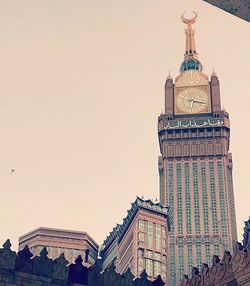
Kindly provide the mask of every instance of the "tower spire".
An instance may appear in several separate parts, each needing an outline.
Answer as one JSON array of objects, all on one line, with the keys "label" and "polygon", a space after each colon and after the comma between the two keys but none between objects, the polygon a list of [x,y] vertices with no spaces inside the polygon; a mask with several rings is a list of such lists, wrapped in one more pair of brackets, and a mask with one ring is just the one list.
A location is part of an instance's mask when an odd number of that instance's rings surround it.
[{"label": "tower spire", "polygon": [[185,12],[181,15],[181,19],[183,23],[187,25],[187,28],[185,29],[186,39],[186,44],[184,57],[184,61],[181,66],[180,71],[181,72],[188,70],[197,70],[201,71],[203,69],[201,64],[199,60],[198,59],[198,54],[196,50],[195,39],[195,30],[193,26],[197,19],[198,15],[195,11],[193,11],[194,15],[194,17],[189,19],[184,17]]},{"label": "tower spire", "polygon": [[185,29],[186,39],[186,45],[184,57],[186,59],[190,57],[197,58],[198,58],[198,55],[196,51],[195,40],[195,31],[192,25],[195,23],[198,15],[195,11],[194,13],[195,15],[193,18],[189,19],[185,18],[184,15],[185,13],[182,14],[181,17],[182,22],[187,25],[187,28]]}]

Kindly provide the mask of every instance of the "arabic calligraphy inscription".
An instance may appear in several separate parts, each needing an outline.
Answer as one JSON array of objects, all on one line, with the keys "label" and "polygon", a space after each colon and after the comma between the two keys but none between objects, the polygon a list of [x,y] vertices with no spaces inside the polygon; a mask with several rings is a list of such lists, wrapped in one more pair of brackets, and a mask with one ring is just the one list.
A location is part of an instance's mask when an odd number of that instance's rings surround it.
[{"label": "arabic calligraphy inscription", "polygon": [[165,122],[163,126],[163,129],[170,129],[183,128],[187,128],[210,127],[218,127],[223,125],[224,124],[224,120],[222,119],[216,119],[212,118],[204,119],[198,118],[200,119],[192,119],[188,120],[186,119],[182,119],[170,121]]}]

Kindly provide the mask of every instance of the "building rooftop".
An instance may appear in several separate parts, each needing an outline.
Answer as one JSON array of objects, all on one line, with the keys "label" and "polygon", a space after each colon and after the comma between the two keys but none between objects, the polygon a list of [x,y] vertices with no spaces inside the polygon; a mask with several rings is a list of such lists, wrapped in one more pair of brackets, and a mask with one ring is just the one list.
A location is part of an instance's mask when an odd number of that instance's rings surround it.
[{"label": "building rooftop", "polygon": [[131,204],[131,208],[127,211],[127,216],[123,219],[123,223],[121,224],[117,224],[109,234],[108,236],[103,243],[102,247],[102,251],[103,250],[107,249],[116,238],[121,239],[132,221],[136,214],[140,209],[143,209],[152,212],[157,213],[166,217],[168,227],[170,230],[171,220],[170,208],[165,206],[160,203],[153,203],[152,200],[148,199],[149,200],[144,200],[143,198],[137,197],[135,201]]},{"label": "building rooftop", "polygon": [[19,244],[22,243],[22,245],[26,241],[34,237],[39,235],[42,236],[49,236],[54,237],[67,238],[79,240],[84,240],[82,239],[88,240],[93,247],[97,249],[98,249],[98,245],[94,240],[87,232],[81,231],[70,230],[53,228],[45,227],[40,227],[38,228],[33,230],[19,237]]}]

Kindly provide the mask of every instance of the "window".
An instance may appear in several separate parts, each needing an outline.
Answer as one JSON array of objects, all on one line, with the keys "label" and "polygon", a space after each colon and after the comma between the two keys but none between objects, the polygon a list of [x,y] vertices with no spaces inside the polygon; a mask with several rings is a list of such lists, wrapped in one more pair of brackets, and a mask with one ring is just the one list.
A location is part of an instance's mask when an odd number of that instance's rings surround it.
[{"label": "window", "polygon": [[139,220],[138,224],[139,222],[139,230],[145,230],[145,221],[143,220]]},{"label": "window", "polygon": [[162,226],[162,236],[165,237],[166,235],[166,227],[164,226]]},{"label": "window", "polygon": [[144,259],[140,257],[138,259],[138,265],[144,267]]},{"label": "window", "polygon": [[160,251],[161,249],[161,226],[158,224],[156,224],[155,231],[155,236],[156,250]]},{"label": "window", "polygon": [[215,243],[214,248],[215,253],[213,254],[218,255],[219,255],[219,244]]},{"label": "window", "polygon": [[139,232],[139,241],[145,242],[145,234],[143,232]]},{"label": "window", "polygon": [[146,271],[148,275],[149,276],[153,277],[153,260],[150,259],[146,259]]},{"label": "window", "polygon": [[160,262],[161,258],[161,254],[156,252],[154,256],[156,260],[159,260]]},{"label": "window", "polygon": [[153,252],[149,250],[147,250],[147,258],[153,258]]},{"label": "window", "polygon": [[165,248],[166,248],[166,239],[164,237],[162,240],[162,247]]},{"label": "window", "polygon": [[144,250],[142,249],[138,249],[138,257],[144,257]]},{"label": "window", "polygon": [[140,275],[144,269],[144,267],[139,265],[138,266],[138,274]]},{"label": "window", "polygon": [[155,277],[161,274],[161,263],[157,261],[154,261],[154,277]]},{"label": "window", "polygon": [[153,224],[152,222],[148,222],[148,247],[151,248],[153,247]]}]

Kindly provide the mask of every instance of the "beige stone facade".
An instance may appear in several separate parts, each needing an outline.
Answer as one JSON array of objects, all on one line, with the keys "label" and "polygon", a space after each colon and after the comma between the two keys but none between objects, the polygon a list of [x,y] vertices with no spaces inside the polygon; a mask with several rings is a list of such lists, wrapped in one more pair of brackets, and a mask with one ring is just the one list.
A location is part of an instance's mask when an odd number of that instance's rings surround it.
[{"label": "beige stone facade", "polygon": [[222,256],[225,250],[232,252],[237,240],[236,222],[232,176],[232,157],[229,151],[230,133],[230,127],[229,114],[221,109],[219,81],[217,75],[213,72],[210,79],[205,75],[194,44],[194,29],[191,25],[196,21],[197,15],[192,19],[181,18],[187,26],[186,33],[186,46],[184,60],[180,68],[180,75],[174,80],[169,76],[166,81],[165,88],[165,112],[158,117],[158,132],[161,155],[159,159],[160,191],[160,202],[171,207],[173,215],[173,225],[169,237],[169,264],[170,278],[169,285],[174,286],[179,285],[184,274],[190,274],[193,266],[201,267],[203,262],[211,265],[211,258],[214,254]]},{"label": "beige stone facade", "polygon": [[168,241],[167,240],[170,223],[170,216],[168,208],[158,203],[154,203],[150,200],[145,200],[138,197],[130,209],[126,218],[124,218],[124,224],[116,226],[104,242],[101,253],[103,261],[103,268],[105,269],[115,262],[115,264],[119,273],[124,273],[129,267],[135,276],[138,276],[145,269],[150,279],[152,279],[159,275],[160,275],[165,282],[168,271],[167,266],[167,257],[166,257]]},{"label": "beige stone facade", "polygon": [[81,255],[84,260],[85,254],[85,250],[88,249],[89,250],[88,263],[86,263],[86,266],[93,265],[97,258],[98,254],[98,245],[86,232],[66,230],[60,229],[40,227],[24,235],[19,238],[19,250],[23,249],[27,245],[34,256],[38,256],[43,248],[46,247],[48,252],[48,257],[52,259],[58,258],[60,254],[63,253],[68,261],[73,264],[78,255]]}]

